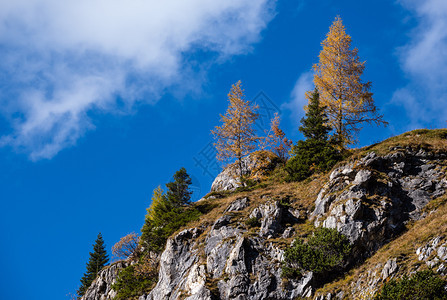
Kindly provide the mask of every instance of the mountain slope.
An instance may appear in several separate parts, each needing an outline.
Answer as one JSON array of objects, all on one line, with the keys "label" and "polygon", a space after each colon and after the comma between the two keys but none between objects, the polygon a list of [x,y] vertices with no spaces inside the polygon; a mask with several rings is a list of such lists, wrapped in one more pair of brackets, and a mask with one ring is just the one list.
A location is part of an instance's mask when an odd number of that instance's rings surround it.
[{"label": "mountain slope", "polygon": [[[391,278],[431,266],[440,274],[445,276],[447,253],[446,226],[447,198],[447,130],[416,130],[368,147],[354,151],[350,158],[340,163],[329,173],[316,175],[304,182],[294,183],[281,183],[281,171],[277,170],[269,179],[252,190],[241,192],[215,192],[199,203],[215,208],[171,237],[159,259],[159,272],[157,284],[148,295],[141,295],[140,300],[175,299],[292,299],[300,297],[311,297],[321,299],[345,298],[360,299],[371,299],[383,284]],[[314,229],[314,225],[334,228],[348,237],[354,248],[345,273],[331,282],[320,281],[312,272],[305,272],[301,278],[286,279],[281,276],[281,265],[285,250],[295,238],[304,238]],[[112,299],[114,294],[110,286],[122,264],[118,263],[112,267],[106,268],[89,289],[83,299]]]}]

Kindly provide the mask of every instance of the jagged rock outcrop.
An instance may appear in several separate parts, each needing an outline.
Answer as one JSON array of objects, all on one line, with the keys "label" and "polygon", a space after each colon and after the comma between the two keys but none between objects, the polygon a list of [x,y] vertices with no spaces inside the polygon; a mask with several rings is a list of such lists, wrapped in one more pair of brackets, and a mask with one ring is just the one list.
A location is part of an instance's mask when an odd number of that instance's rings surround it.
[{"label": "jagged rock outcrop", "polygon": [[110,287],[114,284],[119,271],[127,266],[128,266],[129,262],[125,261],[120,261],[104,268],[104,269],[100,271],[97,277],[86,291],[84,295],[80,300],[105,300],[112,299],[116,296],[116,292]]},{"label": "jagged rock outcrop", "polygon": [[155,287],[147,297],[146,300],[171,299],[177,299],[185,293],[194,293],[203,292],[205,281],[205,273],[202,265],[197,264],[198,260],[197,249],[194,249],[195,243],[194,239],[200,234],[200,230],[196,228],[184,230],[171,239],[168,239],[165,250],[162,254],[160,260],[159,280]]},{"label": "jagged rock outcrop", "polygon": [[355,247],[353,259],[365,258],[369,256],[403,230],[406,223],[410,220],[418,220],[424,216],[422,209],[431,200],[443,195],[447,187],[447,178],[441,162],[447,158],[445,153],[433,153],[408,147],[393,149],[391,153],[384,156],[377,156],[373,151],[361,159],[347,164],[338,168],[331,173],[329,181],[321,190],[315,202],[315,209],[312,215],[315,219],[315,226],[322,226],[336,229],[348,237]]},{"label": "jagged rock outcrop", "polygon": [[425,246],[419,247],[416,251],[416,255],[418,256],[418,260],[425,262],[428,267],[431,268],[441,275],[447,275],[447,240],[442,236],[438,236],[430,240]]},{"label": "jagged rock outcrop", "polygon": [[[275,167],[278,162],[278,157],[273,153],[266,151],[257,151],[242,158],[242,176],[248,176],[252,179],[256,180],[261,178]],[[211,187],[211,192],[224,191],[233,191],[242,186],[239,179],[241,173],[238,165],[235,163],[226,167],[214,180]]]},{"label": "jagged rock outcrop", "polygon": [[245,197],[237,199],[229,205],[225,212],[229,213],[216,220],[206,235],[203,239],[203,249],[198,248],[200,229],[192,228],[181,232],[168,241],[165,251],[161,254],[159,277],[157,285],[148,296],[140,298],[145,300],[166,299],[177,299],[181,296],[187,299],[284,299],[293,299],[299,296],[308,296],[312,294],[311,282],[313,277],[309,272],[298,281],[291,280],[287,285],[282,283],[281,272],[282,250],[267,241],[264,237],[273,235],[278,236],[285,230],[279,225],[282,219],[289,214],[289,208],[282,207],[278,201],[272,201],[255,209],[251,214],[258,214],[263,223],[257,236],[245,236],[246,229],[239,222],[234,222],[231,213],[246,208],[249,199]]}]

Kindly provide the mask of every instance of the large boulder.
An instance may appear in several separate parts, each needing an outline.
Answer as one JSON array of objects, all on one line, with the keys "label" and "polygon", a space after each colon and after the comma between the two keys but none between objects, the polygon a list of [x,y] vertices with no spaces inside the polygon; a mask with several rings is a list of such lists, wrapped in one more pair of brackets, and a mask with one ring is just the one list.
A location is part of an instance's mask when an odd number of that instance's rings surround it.
[{"label": "large boulder", "polygon": [[[257,151],[242,158],[242,175],[254,180],[262,180],[267,174],[273,170],[279,161],[278,156],[269,151]],[[226,167],[215,179],[212,184],[211,189],[212,192],[223,191],[233,191],[242,186],[240,182],[240,170],[237,162]]]}]

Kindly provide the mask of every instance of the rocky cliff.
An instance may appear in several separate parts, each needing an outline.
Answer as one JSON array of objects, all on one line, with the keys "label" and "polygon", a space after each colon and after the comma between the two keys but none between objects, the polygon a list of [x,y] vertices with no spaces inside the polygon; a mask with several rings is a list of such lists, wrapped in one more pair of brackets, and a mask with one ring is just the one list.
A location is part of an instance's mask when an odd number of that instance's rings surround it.
[{"label": "rocky cliff", "polygon": [[[217,198],[201,200],[218,205],[193,225],[189,226],[171,237],[160,257],[158,282],[149,294],[140,296],[138,300],[179,299],[199,300],[212,299],[294,299],[301,297],[320,299],[371,299],[386,280],[429,267],[444,276],[447,272],[447,194],[447,130],[432,131],[414,131],[373,146],[355,151],[351,157],[337,166],[327,174],[321,174],[301,183],[283,183],[276,181],[268,181],[260,188],[232,194],[227,192]],[[296,237],[306,236],[314,226],[322,226],[335,229],[348,237],[354,249],[345,275],[328,283],[320,283],[311,272],[304,273],[300,279],[286,279],[281,276],[281,263],[286,249]],[[119,269],[131,262],[123,262],[104,269],[82,299],[113,299],[115,294],[110,288]],[[226,172],[213,188],[216,192],[227,187],[234,186],[234,182],[225,182]]]}]

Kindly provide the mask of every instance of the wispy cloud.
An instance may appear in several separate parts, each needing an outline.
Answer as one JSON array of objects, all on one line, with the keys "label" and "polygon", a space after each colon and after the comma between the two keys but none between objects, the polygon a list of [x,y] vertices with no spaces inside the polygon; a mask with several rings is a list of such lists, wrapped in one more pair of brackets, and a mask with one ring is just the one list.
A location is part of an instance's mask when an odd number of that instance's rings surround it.
[{"label": "wispy cloud", "polygon": [[122,99],[119,110],[129,110],[136,101],[156,102],[169,87],[178,85],[194,71],[185,57],[198,51],[206,53],[208,63],[248,52],[252,44],[260,40],[260,33],[273,16],[273,2],[269,0],[227,0],[223,1],[191,0],[141,1],[97,0],[58,1],[52,0],[17,0],[2,2],[0,13],[0,48],[2,53],[0,83],[0,111],[5,118],[10,121],[12,130],[0,139],[0,145],[8,145],[29,154],[32,159],[51,158],[62,149],[74,144],[85,131],[94,127],[94,123],[88,115],[88,111],[117,112],[117,96]]},{"label": "wispy cloud", "polygon": [[283,104],[280,108],[290,112],[290,118],[294,124],[299,124],[299,122],[305,113],[304,106],[308,104],[308,100],[306,99],[305,94],[307,91],[311,91],[314,89],[313,82],[313,71],[308,71],[301,74],[297,80],[291,93],[289,102]]},{"label": "wispy cloud", "polygon": [[429,0],[425,1],[405,0],[401,0],[400,3],[414,14],[417,24],[411,33],[409,42],[398,50],[401,66],[409,80],[408,85],[400,88],[394,93],[392,101],[393,103],[404,107],[410,124],[407,129],[419,127],[438,126],[445,127],[447,118],[447,5],[447,1],[441,0]]}]

